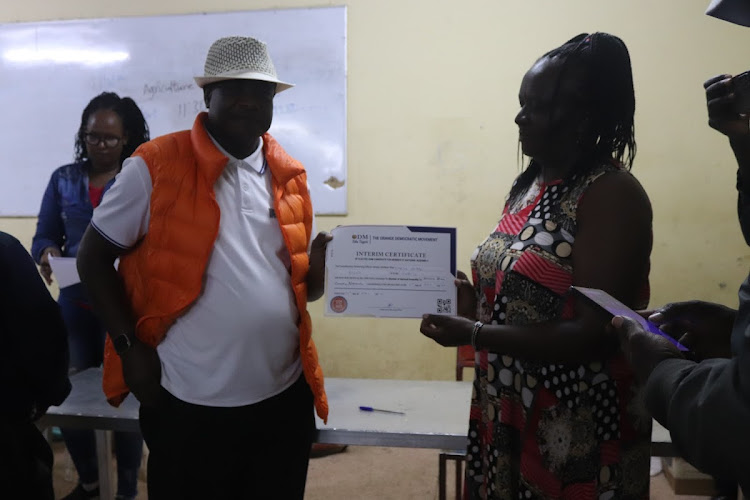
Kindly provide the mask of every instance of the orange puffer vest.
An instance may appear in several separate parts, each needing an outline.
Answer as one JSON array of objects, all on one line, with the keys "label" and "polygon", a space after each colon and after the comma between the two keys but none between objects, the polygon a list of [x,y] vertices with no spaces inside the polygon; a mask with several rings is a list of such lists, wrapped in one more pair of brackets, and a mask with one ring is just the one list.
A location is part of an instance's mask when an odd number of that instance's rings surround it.
[{"label": "orange puffer vest", "polygon": [[[196,119],[192,129],[163,136],[141,145],[134,154],[142,157],[148,166],[153,184],[148,232],[135,248],[121,257],[119,268],[127,295],[137,320],[136,335],[143,342],[153,347],[160,343],[175,320],[191,306],[201,293],[205,271],[219,230],[220,210],[214,195],[213,186],[228,160],[214,145],[204,128],[205,113],[201,113]],[[272,176],[274,207],[291,260],[291,280],[299,314],[300,354],[305,378],[313,393],[317,414],[325,421],[329,411],[316,349],[311,337],[312,327],[307,307],[307,290],[306,281],[309,265],[307,250],[312,228],[312,208],[308,191],[305,171],[301,164],[287,154],[268,133],[263,138],[263,151]],[[105,348],[103,387],[108,401],[116,407],[130,392],[123,378],[121,361],[107,335]]]}]

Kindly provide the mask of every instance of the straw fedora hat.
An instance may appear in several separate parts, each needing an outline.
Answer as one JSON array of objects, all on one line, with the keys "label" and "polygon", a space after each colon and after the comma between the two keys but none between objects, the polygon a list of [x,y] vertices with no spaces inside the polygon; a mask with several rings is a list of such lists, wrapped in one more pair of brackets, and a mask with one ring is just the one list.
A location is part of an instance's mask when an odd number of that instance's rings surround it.
[{"label": "straw fedora hat", "polygon": [[204,75],[195,77],[196,84],[201,88],[211,83],[227,80],[241,79],[258,80],[276,83],[276,94],[293,86],[294,85],[279,80],[274,66],[268,53],[266,44],[256,39],[249,37],[232,36],[219,39],[212,44],[208,52],[204,69]]}]

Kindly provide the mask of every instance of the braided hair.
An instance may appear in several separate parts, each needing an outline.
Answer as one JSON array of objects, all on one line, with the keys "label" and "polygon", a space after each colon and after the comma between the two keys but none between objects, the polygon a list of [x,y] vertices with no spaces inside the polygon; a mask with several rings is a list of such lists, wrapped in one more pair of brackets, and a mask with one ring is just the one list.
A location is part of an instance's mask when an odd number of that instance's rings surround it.
[{"label": "braided hair", "polygon": [[103,92],[91,100],[82,112],[81,123],[75,138],[75,162],[81,162],[89,160],[84,138],[88,121],[93,113],[102,110],[111,110],[119,116],[122,122],[124,133],[128,136],[128,141],[123,147],[120,159],[120,164],[134,152],[141,144],[150,140],[149,128],[141,111],[133,99],[126,97],[120,98],[115,92]]},{"label": "braided hair", "polygon": [[[635,100],[631,62],[627,47],[619,37],[605,33],[598,32],[591,34],[581,34],[543,55],[540,59],[556,59],[562,63],[553,96],[557,97],[562,79],[573,64],[583,74],[582,89],[587,97],[585,106],[590,119],[592,136],[587,138],[589,162],[582,163],[574,174],[593,168],[601,163],[614,160],[630,170],[637,150],[634,135],[634,122]],[[524,193],[541,171],[541,166],[532,159],[528,166],[519,176],[511,189],[509,200],[514,201]]]}]

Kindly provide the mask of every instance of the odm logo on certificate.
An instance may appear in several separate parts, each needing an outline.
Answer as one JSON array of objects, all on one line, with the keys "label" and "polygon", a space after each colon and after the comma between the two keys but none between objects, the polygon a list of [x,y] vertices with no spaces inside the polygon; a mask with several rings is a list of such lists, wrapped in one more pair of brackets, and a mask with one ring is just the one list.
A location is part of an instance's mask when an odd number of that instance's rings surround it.
[{"label": "odm logo on certificate", "polygon": [[357,316],[419,318],[425,313],[456,315],[456,289],[454,282],[456,271],[456,228],[402,226],[374,226],[340,226],[332,230],[333,239],[326,248],[326,316]]}]

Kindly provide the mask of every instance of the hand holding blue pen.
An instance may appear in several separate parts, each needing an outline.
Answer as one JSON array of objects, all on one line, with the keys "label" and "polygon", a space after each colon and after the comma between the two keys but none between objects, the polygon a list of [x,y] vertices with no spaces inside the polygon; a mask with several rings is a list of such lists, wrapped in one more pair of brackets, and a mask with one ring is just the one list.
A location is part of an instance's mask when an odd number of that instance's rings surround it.
[{"label": "hand holding blue pen", "polygon": [[385,413],[396,414],[405,415],[405,412],[395,411],[391,410],[379,409],[367,406],[361,406],[358,408],[362,411],[371,412],[381,412]]}]

